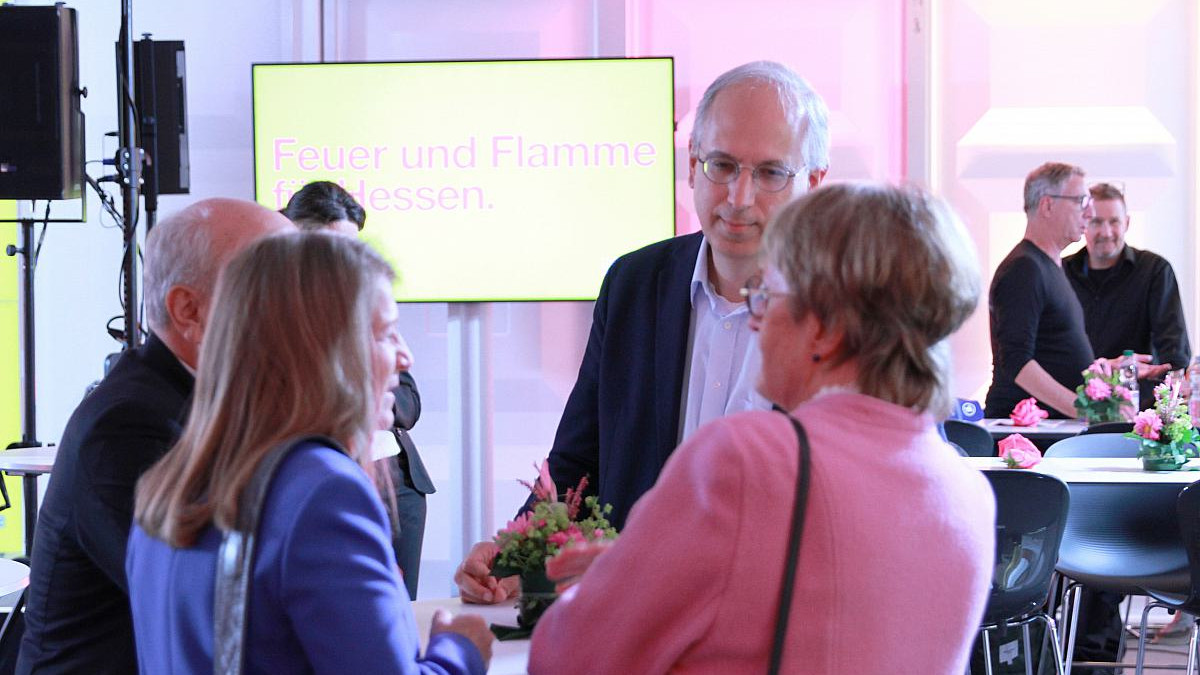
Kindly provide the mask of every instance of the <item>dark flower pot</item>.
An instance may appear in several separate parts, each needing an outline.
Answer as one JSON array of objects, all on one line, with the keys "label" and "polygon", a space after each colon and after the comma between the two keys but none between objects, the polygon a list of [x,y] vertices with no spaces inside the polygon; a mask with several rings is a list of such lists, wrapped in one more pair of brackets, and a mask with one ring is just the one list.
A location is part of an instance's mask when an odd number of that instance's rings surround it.
[{"label": "dark flower pot", "polygon": [[525,571],[520,574],[520,585],[521,593],[518,599],[518,623],[520,627],[532,630],[542,615],[557,598],[558,594],[555,590],[555,584],[548,579],[544,567],[534,570]]}]

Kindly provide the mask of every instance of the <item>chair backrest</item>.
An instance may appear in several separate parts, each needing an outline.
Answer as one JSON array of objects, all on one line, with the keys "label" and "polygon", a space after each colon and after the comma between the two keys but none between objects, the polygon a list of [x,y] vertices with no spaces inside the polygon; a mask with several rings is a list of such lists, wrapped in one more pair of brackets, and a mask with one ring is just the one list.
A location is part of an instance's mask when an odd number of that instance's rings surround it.
[{"label": "chair backrest", "polygon": [[1139,441],[1129,438],[1119,433],[1098,433],[1096,434],[1075,436],[1058,441],[1049,447],[1044,454],[1048,457],[1082,457],[1107,458],[1136,457],[1139,447]]},{"label": "chair backrest", "polygon": [[1177,500],[1177,515],[1179,523],[1179,530],[1183,545],[1187,552],[1191,582],[1184,609],[1193,614],[1200,613],[1200,482],[1195,482],[1182,489]]},{"label": "chair backrest", "polygon": [[1047,598],[1066,523],[1070,499],[1067,487],[1060,479],[1040,473],[1009,470],[983,471],[991,484],[996,500],[996,556],[991,593],[984,619],[984,624],[997,624],[1024,616],[1040,607]]},{"label": "chair backrest", "polygon": [[1106,422],[1087,426],[1079,435],[1101,434],[1108,433],[1122,433],[1133,432],[1133,422]]},{"label": "chair backrest", "polygon": [[968,456],[985,457],[995,456],[993,440],[990,433],[982,426],[969,422],[958,420],[947,420],[943,423],[946,439],[957,445],[965,451]]},{"label": "chair backrest", "polygon": [[1188,559],[1181,543],[1176,509],[1181,487],[1178,483],[1073,483],[1066,530],[1060,549],[1058,570],[1064,575],[1100,590],[1141,594],[1146,587],[1176,593],[1188,586]]}]

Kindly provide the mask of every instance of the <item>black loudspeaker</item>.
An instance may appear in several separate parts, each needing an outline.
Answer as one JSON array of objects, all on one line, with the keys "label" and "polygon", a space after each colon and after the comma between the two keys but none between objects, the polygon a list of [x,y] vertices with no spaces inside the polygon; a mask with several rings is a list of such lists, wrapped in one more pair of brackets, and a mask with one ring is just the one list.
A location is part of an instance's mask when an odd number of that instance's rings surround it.
[{"label": "black loudspeaker", "polygon": [[0,199],[73,199],[81,196],[83,184],[83,119],[80,104],[76,10],[61,6],[0,6]]},{"label": "black loudspeaker", "polygon": [[188,194],[190,189],[190,170],[186,114],[185,58],[184,44],[180,41],[154,41],[147,38],[134,43],[135,100],[138,113],[139,144],[148,155],[148,162],[144,173],[145,191],[160,194]]}]

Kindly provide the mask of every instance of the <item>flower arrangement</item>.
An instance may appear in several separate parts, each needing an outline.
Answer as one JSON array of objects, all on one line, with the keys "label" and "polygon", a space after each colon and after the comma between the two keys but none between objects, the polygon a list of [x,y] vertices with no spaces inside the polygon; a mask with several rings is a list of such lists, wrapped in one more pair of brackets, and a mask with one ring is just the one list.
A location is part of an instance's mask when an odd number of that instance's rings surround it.
[{"label": "flower arrangement", "polygon": [[1048,418],[1048,412],[1037,405],[1036,398],[1031,397],[1022,400],[1015,406],[1010,416],[1013,425],[1029,427],[1036,426],[1040,420]]},{"label": "flower arrangement", "polygon": [[1152,409],[1139,412],[1135,417],[1133,431],[1125,436],[1139,440],[1140,446],[1138,454],[1148,470],[1169,470],[1181,468],[1188,458],[1197,456],[1198,435],[1192,424],[1186,399],[1181,392],[1181,381],[1169,374],[1163,382],[1154,388],[1155,405]]},{"label": "flower arrangement", "polygon": [[493,565],[493,576],[500,578],[544,569],[546,560],[571,543],[616,538],[617,534],[605,516],[612,511],[611,505],[600,506],[597,497],[582,497],[587,484],[587,476],[583,477],[576,488],[567,490],[563,501],[559,501],[556,488],[549,474],[547,465],[544,461],[539,468],[539,479],[534,483],[519,481],[529,488],[535,500],[532,508],[511,521],[494,536],[499,551]]},{"label": "flower arrangement", "polygon": [[1134,392],[1120,383],[1119,374],[1105,358],[1098,358],[1083,372],[1084,382],[1076,388],[1076,395],[1075,407],[1080,417],[1091,423],[1128,420],[1132,417]]},{"label": "flower arrangement", "polygon": [[567,490],[563,500],[559,501],[556,487],[549,473],[547,464],[544,460],[538,470],[539,476],[535,483],[521,481],[533,494],[532,508],[522,513],[498,532],[494,538],[498,551],[492,565],[492,575],[498,578],[520,575],[521,593],[518,600],[518,627],[493,626],[493,631],[501,640],[528,637],[540,617],[557,597],[554,584],[546,577],[545,564],[547,559],[574,543],[616,539],[617,533],[605,516],[612,511],[611,505],[600,506],[597,496],[582,496],[588,483],[586,475],[575,488]]},{"label": "flower arrangement", "polygon": [[1040,463],[1043,458],[1040,452],[1032,442],[1020,434],[1012,434],[998,441],[999,456],[1010,469],[1029,469]]}]

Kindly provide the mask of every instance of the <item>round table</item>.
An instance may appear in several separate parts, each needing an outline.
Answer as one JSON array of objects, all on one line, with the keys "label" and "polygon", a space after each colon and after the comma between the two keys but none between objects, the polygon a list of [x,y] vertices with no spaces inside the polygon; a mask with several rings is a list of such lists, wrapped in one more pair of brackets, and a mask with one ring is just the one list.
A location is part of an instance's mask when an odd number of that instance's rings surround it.
[{"label": "round table", "polygon": [[0,595],[5,595],[19,591],[28,586],[29,580],[29,566],[16,561],[8,559],[0,559]]}]

